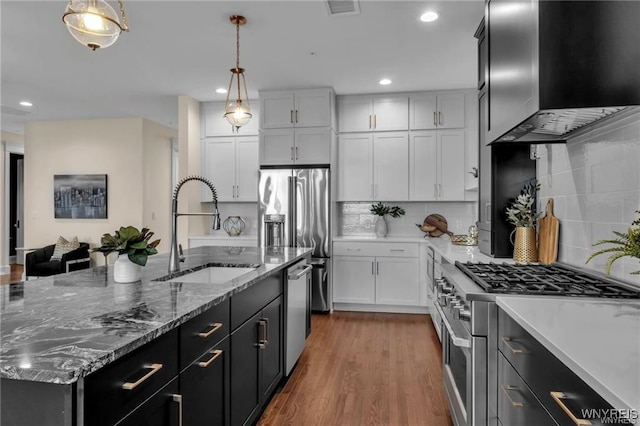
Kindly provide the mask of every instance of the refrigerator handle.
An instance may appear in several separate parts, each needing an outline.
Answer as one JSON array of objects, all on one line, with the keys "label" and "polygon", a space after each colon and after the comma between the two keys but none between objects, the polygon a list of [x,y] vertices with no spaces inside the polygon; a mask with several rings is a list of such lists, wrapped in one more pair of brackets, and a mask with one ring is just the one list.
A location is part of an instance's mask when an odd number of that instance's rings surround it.
[{"label": "refrigerator handle", "polygon": [[288,177],[289,195],[289,208],[288,215],[289,219],[288,228],[289,237],[288,246],[293,247],[297,246],[296,226],[297,216],[297,198],[296,190],[297,182],[297,177],[293,176]]}]

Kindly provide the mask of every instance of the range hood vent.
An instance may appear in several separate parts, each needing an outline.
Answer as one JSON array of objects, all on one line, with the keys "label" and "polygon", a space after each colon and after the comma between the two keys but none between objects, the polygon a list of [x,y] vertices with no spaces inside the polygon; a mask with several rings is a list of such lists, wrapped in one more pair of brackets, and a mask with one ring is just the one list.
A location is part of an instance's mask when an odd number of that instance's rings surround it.
[{"label": "range hood vent", "polygon": [[360,13],[359,5],[358,0],[327,0],[326,3],[330,15],[356,15]]},{"label": "range hood vent", "polygon": [[582,133],[581,129],[591,128],[612,120],[616,116],[634,114],[640,107],[640,50],[637,45],[640,38],[640,1],[616,1],[602,0],[580,1],[510,0],[491,0],[486,11],[485,19],[488,36],[487,79],[487,140],[495,144],[504,142],[543,143],[564,142]]},{"label": "range hood vent", "polygon": [[518,141],[519,142],[544,143],[565,142],[569,134],[621,111],[632,108],[633,107],[601,107],[597,108],[564,109],[550,110],[543,110],[536,113],[530,118],[511,130],[503,136],[497,139],[494,143]]}]

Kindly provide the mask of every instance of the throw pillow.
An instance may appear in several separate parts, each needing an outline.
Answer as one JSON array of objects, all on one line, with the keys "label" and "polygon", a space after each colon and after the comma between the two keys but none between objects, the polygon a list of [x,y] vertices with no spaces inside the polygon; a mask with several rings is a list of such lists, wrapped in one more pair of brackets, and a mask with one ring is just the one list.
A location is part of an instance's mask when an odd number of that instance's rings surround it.
[{"label": "throw pillow", "polygon": [[66,239],[61,236],[60,235],[55,245],[53,254],[50,260],[56,260],[60,261],[63,255],[73,250],[77,249],[80,245],[77,236],[72,238],[71,241],[67,241]]}]

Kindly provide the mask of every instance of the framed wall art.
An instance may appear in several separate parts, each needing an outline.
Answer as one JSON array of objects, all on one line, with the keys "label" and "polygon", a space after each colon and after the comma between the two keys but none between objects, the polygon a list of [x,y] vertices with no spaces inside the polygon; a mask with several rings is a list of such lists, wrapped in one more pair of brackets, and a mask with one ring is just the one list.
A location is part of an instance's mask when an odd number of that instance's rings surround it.
[{"label": "framed wall art", "polygon": [[107,174],[76,174],[74,175],[54,175],[54,204],[55,218],[84,219],[107,219]]}]

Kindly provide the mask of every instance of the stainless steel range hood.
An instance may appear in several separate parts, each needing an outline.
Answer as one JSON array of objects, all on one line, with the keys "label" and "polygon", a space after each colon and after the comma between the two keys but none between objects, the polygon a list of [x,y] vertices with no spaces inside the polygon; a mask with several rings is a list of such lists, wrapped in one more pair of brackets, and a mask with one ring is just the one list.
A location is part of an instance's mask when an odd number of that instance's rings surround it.
[{"label": "stainless steel range hood", "polygon": [[549,143],[565,142],[581,129],[597,125],[604,119],[612,119],[616,114],[640,109],[640,7],[639,1],[591,1],[493,0],[487,4],[485,19],[488,29],[489,57],[488,63],[489,127],[488,138],[493,144],[510,142]]}]

